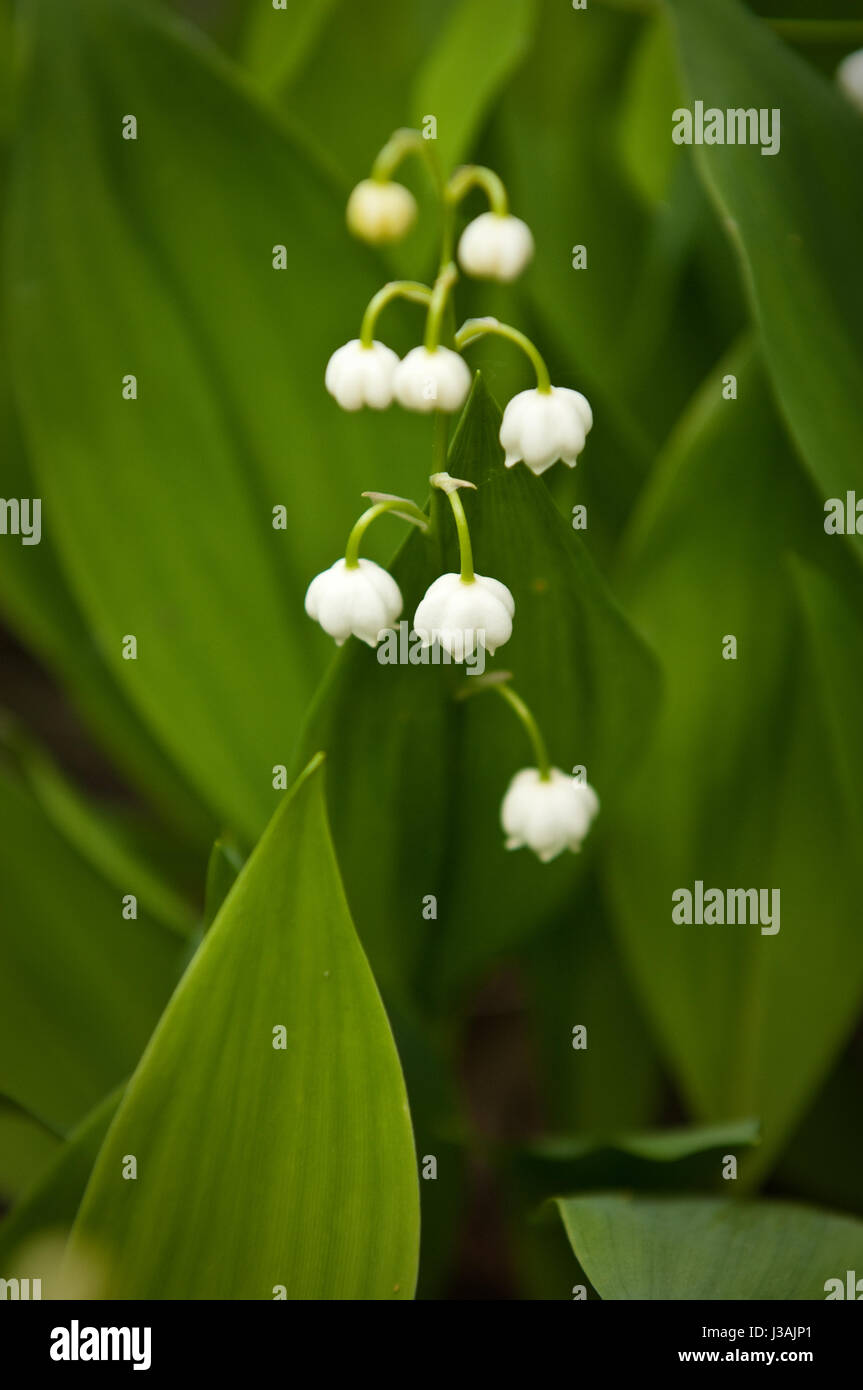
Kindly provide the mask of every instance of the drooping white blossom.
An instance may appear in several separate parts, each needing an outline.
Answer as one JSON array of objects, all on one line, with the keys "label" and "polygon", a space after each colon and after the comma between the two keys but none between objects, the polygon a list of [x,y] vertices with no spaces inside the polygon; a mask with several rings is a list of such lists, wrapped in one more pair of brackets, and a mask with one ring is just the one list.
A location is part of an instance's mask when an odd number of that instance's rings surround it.
[{"label": "drooping white blossom", "polygon": [[587,435],[594,422],[589,402],[580,392],[566,388],[551,387],[550,391],[544,392],[534,388],[520,392],[510,400],[505,409],[499,436],[501,444],[505,451],[505,463],[508,468],[522,460],[535,474],[541,474],[559,459],[572,468],[585,445]]},{"label": "drooping white blossom", "polygon": [[457,661],[467,660],[481,644],[491,655],[511,637],[515,603],[510,590],[501,581],[476,574],[471,582],[464,581],[458,573],[448,573],[438,577],[430,586],[417,607],[413,626],[424,647],[432,645],[435,640]]},{"label": "drooping white blossom", "polygon": [[374,341],[367,347],[358,339],[353,339],[340,347],[330,356],[325,375],[326,388],[344,410],[354,411],[366,406],[379,410],[389,407],[393,398],[393,376],[399,361],[397,354],[384,344]]},{"label": "drooping white blossom", "polygon": [[372,244],[382,244],[400,240],[408,231],[416,218],[417,206],[414,196],[405,186],[396,182],[366,179],[355,186],[349,197],[346,214],[349,229],[359,238]]},{"label": "drooping white blossom", "polygon": [[511,215],[489,211],[482,214],[468,224],[459,240],[458,259],[463,269],[471,276],[509,282],[517,278],[531,259],[534,251],[534,241],[530,229],[524,221]]},{"label": "drooping white blossom", "polygon": [[439,346],[430,350],[422,345],[408,352],[395,369],[393,380],[393,389],[396,400],[407,409],[427,413],[435,410],[449,413],[459,410],[466,400],[471,384],[471,371],[462,357],[450,349]]},{"label": "drooping white blossom", "polygon": [[388,572],[371,560],[360,558],[356,566],[349,567],[343,557],[311,581],[305,596],[305,610],[340,646],[353,634],[371,646],[376,646],[384,630],[393,627],[401,614],[403,603],[401,592],[396,582]]},{"label": "drooping white blossom", "polygon": [[531,767],[520,770],[512,779],[501,806],[501,823],[506,836],[506,849],[515,849],[526,846],[535,852],[542,862],[548,862],[565,850],[578,851],[599,808],[599,800],[593,788],[569,776],[559,769],[551,768],[548,779],[543,779],[538,769]]},{"label": "drooping white blossom", "polygon": [[863,48],[847,55],[839,64],[836,71],[836,79],[841,89],[849,100],[863,113]]}]

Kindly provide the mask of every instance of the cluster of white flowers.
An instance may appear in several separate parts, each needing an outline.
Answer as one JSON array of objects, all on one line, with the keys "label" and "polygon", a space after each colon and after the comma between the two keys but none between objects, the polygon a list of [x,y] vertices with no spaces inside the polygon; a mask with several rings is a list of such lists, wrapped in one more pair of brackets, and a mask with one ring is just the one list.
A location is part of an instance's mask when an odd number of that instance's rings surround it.
[{"label": "cluster of white flowers", "polygon": [[[424,648],[437,642],[457,662],[467,661],[481,644],[491,655],[511,637],[515,605],[511,591],[499,580],[474,573],[467,522],[456,492],[472,485],[439,473],[430,481],[449,495],[458,527],[462,561],[462,573],[445,573],[432,582],[417,607],[412,626]],[[356,525],[346,555],[313,579],[304,598],[306,610],[340,646],[352,634],[374,648],[397,622],[403,609],[403,600],[398,584],[384,568],[354,552],[365,529],[382,510],[399,511],[420,526],[426,524],[426,516],[407,499],[389,498],[371,508]]]},{"label": "cluster of white flowers", "polygon": [[[579,391],[551,385],[547,368],[535,345],[518,330],[491,318],[470,319],[455,333],[444,327],[458,269],[453,259],[453,221],[458,203],[473,187],[484,189],[491,207],[468,223],[458,241],[456,257],[463,273],[508,284],[523,272],[534,254],[534,240],[528,224],[509,213],[506,191],[494,171],[467,165],[441,186],[443,237],[440,271],[433,285],[394,280],[378,291],[366,309],[359,335],[334,351],[325,369],[325,387],[343,410],[386,409],[394,402],[410,411],[439,414],[444,432],[438,467],[445,457],[446,417],[462,409],[471,388],[471,375],[462,350],[487,334],[496,334],[520,346],[535,367],[537,387],[519,392],[505,406],[499,435],[508,469],[521,462],[538,475],[560,460],[572,468],[583,450],[594,420],[589,402]],[[469,527],[459,491],[475,486],[438,470],[429,481],[447,495],[459,538],[460,571],[441,574],[431,583],[415,609],[412,628],[424,648],[436,643],[456,662],[467,662],[481,647],[491,656],[511,638],[515,613],[514,595],[499,579],[474,573]],[[353,527],[344,555],[310,582],[305,598],[306,611],[340,646],[352,635],[374,648],[396,624],[405,605],[397,582],[383,567],[358,555],[361,538],[373,519],[388,511],[427,530],[431,519],[410,500],[369,493],[374,502]],[[593,789],[551,766],[532,712],[499,675],[492,682],[520,719],[533,744],[538,765],[517,772],[506,793],[500,813],[508,849],[529,846],[544,863],[567,849],[577,852],[600,805]],[[356,186],[347,204],[349,230],[369,244],[382,245],[404,238],[417,217],[417,202],[410,190],[391,177],[406,153],[429,154],[419,132],[397,131],[379,154],[370,177]],[[386,304],[397,297],[423,305],[427,314],[424,341],[401,357],[375,336],[376,321]]]},{"label": "cluster of white flowers", "polygon": [[[419,412],[456,413],[465,403],[472,378],[460,351],[439,342],[437,330],[427,335],[425,344],[411,349],[402,360],[373,336],[374,314],[365,333],[334,351],[325,373],[326,388],[342,408],[353,411],[364,406],[382,410],[394,401],[406,409]],[[498,333],[522,344],[537,366],[538,387],[518,393],[505,407],[500,433],[508,467],[520,461],[539,475],[559,459],[574,467],[592,424],[592,411],[582,393],[550,385],[543,361],[525,336],[490,319],[473,321],[453,337],[458,350],[487,333]],[[466,226],[459,239],[457,255],[462,271],[471,276],[509,283],[521,274],[533,256],[535,242],[527,224],[507,211],[504,204],[479,215]],[[347,214],[349,229],[368,243],[381,244],[399,239],[408,231],[416,216],[416,201],[408,189],[387,176],[364,180],[351,192]],[[471,167],[455,176],[453,184],[466,190],[477,182],[489,185],[499,204],[506,199],[498,179],[488,171]],[[411,286],[407,297],[415,298],[424,290],[429,312],[442,282],[433,287]],[[442,269],[447,279],[441,299],[457,276],[448,256]],[[385,300],[398,296],[403,285],[394,281]]]}]

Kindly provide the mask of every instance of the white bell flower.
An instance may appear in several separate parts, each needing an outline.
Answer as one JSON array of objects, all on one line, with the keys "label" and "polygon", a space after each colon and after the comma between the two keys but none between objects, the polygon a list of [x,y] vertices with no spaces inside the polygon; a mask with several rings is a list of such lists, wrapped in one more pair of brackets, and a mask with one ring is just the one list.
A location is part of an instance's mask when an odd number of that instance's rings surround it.
[{"label": "white bell flower", "polygon": [[836,71],[836,79],[845,96],[863,113],[863,48],[847,55],[839,64]]},{"label": "white bell flower", "polygon": [[366,179],[355,186],[349,197],[346,212],[348,227],[357,237],[372,244],[382,244],[400,240],[412,226],[417,212],[416,200],[410,190],[398,182]]},{"label": "white bell flower", "polygon": [[580,392],[566,388],[552,387],[546,392],[530,389],[520,392],[509,401],[504,412],[499,438],[506,455],[505,464],[510,467],[522,460],[535,474],[541,474],[559,458],[572,468],[585,445],[586,437],[594,422],[589,402]]},{"label": "white bell flower", "polygon": [[542,862],[549,862],[566,849],[577,853],[599,808],[599,800],[593,788],[569,776],[559,769],[551,767],[548,779],[542,779],[539,769],[532,767],[521,770],[512,778],[501,807],[501,823],[506,836],[506,849],[515,849],[526,846],[535,852]]},{"label": "white bell flower", "polygon": [[459,240],[458,259],[463,269],[471,276],[509,282],[517,278],[534,255],[534,241],[530,229],[524,221],[511,215],[489,211],[482,214],[468,224]]},{"label": "white bell flower", "polygon": [[365,405],[378,410],[386,409],[393,400],[393,374],[399,362],[397,354],[384,344],[374,340],[368,347],[358,339],[354,339],[335,350],[326,366],[325,381],[326,389],[346,411],[355,411]]},{"label": "white bell flower", "polygon": [[343,557],[311,581],[305,596],[305,610],[340,646],[353,634],[372,647],[376,646],[383,631],[394,626],[402,613],[403,601],[399,587],[390,574],[375,562],[360,557],[356,566],[349,567]]},{"label": "white bell flower", "polygon": [[464,581],[458,573],[448,573],[438,577],[429,587],[417,608],[413,625],[423,647],[431,646],[435,640],[457,661],[464,661],[472,656],[481,643],[490,655],[511,637],[515,603],[510,590],[496,579],[475,574],[472,581]]},{"label": "white bell flower", "polygon": [[396,400],[407,409],[427,413],[434,410],[453,412],[460,409],[467,397],[471,384],[471,371],[462,357],[450,349],[439,346],[430,350],[422,345],[408,352],[395,369],[393,380],[393,389]]}]

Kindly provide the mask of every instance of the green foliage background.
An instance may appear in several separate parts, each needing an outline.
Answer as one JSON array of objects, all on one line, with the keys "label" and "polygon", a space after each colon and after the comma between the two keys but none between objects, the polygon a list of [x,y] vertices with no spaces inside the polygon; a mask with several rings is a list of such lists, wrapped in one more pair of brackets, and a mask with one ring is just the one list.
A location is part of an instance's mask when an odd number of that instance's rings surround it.
[{"label": "green foliage background", "polygon": [[[3,496],[43,498],[42,544],[0,537],[0,611],[10,636],[0,694],[0,1199],[0,1276],[30,1275],[34,1236],[74,1232],[46,1270],[49,1293],[79,1289],[85,1266],[119,1297],[407,1298],[424,1297],[568,1297],[580,1279],[599,1298],[822,1298],[824,1279],[863,1265],[860,1039],[863,607],[860,537],[824,534],[824,501],[863,487],[863,121],[831,80],[837,59],[863,42],[863,5],[692,0],[592,0],[583,13],[564,0],[329,0],[160,4],[160,0],[0,0],[3,256],[0,397]],[[479,484],[467,502],[478,565],[514,590],[519,614],[506,655],[561,767],[585,764],[603,809],[582,855],[546,865],[502,849],[497,806],[523,755],[497,702],[456,703],[447,670],[382,666],[355,641],[338,653],[302,612],[305,584],[339,554],[365,488],[423,498],[432,455],[429,420],[399,412],[343,414],[323,389],[323,367],[384,278],[434,273],[432,189],[407,171],[423,215],[404,244],[380,256],[347,237],[343,204],[389,133],[434,113],[445,166],[476,158],[497,168],[537,241],[536,260],[516,287],[459,285],[460,307],[519,323],[541,344],[556,382],[585,391],[597,421],[577,471],[503,470],[498,407],[530,381],[500,342],[470,354],[480,373],[451,445],[449,470]],[[782,152],[672,144],[671,110],[699,98],[707,105],[781,109]],[[673,925],[670,894],[694,883],[781,889],[781,932]],[[388,523],[371,534],[369,554],[394,564],[407,611],[451,558]],[[418,341],[416,309],[390,309],[384,336],[401,351]],[[52,696],[32,709],[14,674],[22,660]],[[277,765],[299,780],[289,794],[272,789]],[[741,1164],[735,1185],[720,1177],[727,1153]],[[572,530],[574,503],[588,506],[588,530]],[[136,1183],[119,1176],[127,1153],[141,1164]],[[573,245],[588,247],[588,270],[572,270]],[[138,118],[137,141],[120,138],[126,113]],[[138,377],[138,400],[121,398],[125,374]],[[724,635],[737,636],[737,661],[721,659]],[[574,1025],[587,1026],[588,1050],[572,1050]],[[439,1177],[417,1181],[430,1154]]]}]

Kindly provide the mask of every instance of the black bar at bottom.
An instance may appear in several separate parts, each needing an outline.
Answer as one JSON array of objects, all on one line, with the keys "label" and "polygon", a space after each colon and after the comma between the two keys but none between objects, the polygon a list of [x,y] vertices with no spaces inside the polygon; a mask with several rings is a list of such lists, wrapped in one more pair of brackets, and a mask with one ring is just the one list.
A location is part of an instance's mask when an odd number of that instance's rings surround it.
[{"label": "black bar at bottom", "polygon": [[352,1373],[378,1368],[389,1376],[427,1376],[436,1363],[451,1374],[456,1365],[509,1368],[514,1349],[528,1356],[537,1380],[559,1334],[565,1366],[583,1372],[596,1365],[609,1370],[709,1365],[809,1366],[822,1374],[857,1363],[863,1321],[859,1311],[834,1302],[594,1302],[506,1304],[502,1322],[500,1305],[484,1304],[402,1304],[383,1318],[382,1305],[373,1303],[11,1302],[0,1304],[0,1355],[5,1372],[14,1364],[19,1377],[35,1371],[61,1377],[129,1372],[158,1378],[165,1373],[191,1371],[227,1375],[280,1367],[287,1377],[305,1376],[310,1356],[319,1370],[331,1374],[341,1361]]}]

